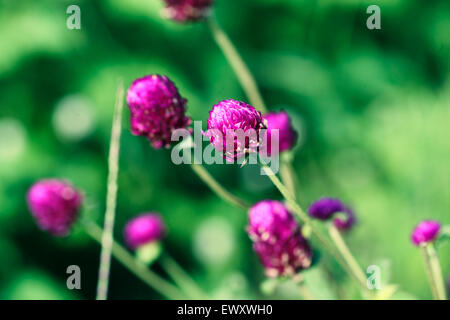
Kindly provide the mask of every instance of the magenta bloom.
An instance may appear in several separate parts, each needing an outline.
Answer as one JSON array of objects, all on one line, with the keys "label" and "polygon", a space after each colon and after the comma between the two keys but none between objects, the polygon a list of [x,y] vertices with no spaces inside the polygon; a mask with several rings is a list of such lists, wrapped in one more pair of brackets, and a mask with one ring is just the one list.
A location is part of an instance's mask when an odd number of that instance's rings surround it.
[{"label": "magenta bloom", "polygon": [[253,242],[253,247],[259,258],[266,270],[266,274],[271,277],[282,276],[291,276],[301,270],[309,267],[311,263],[312,251],[306,239],[302,236],[300,227],[297,223],[292,215],[282,203],[277,201],[265,200],[254,205],[249,212],[249,225],[246,230]]},{"label": "magenta bloom", "polygon": [[267,140],[267,154],[270,156],[272,153],[271,147],[272,148],[271,140],[272,136],[271,134],[271,130],[277,129],[279,137],[279,143],[278,150],[272,150],[276,153],[284,151],[289,150],[294,146],[297,140],[297,132],[293,129],[289,115],[285,111],[274,113],[268,113],[263,116],[266,121],[267,129],[266,142]]},{"label": "magenta bloom", "polygon": [[243,102],[230,99],[222,101],[215,105],[209,113],[209,118],[207,122],[208,130],[206,134],[210,139],[210,141],[217,150],[224,153],[226,159],[233,161],[233,160],[241,157],[247,153],[257,151],[259,144],[259,136],[260,130],[265,128],[261,113],[252,106]]},{"label": "magenta bloom", "polygon": [[200,20],[204,18],[208,15],[209,10],[213,3],[213,0],[164,0],[166,6],[165,13],[169,18],[179,22],[191,22]]},{"label": "magenta bloom", "polygon": [[173,131],[180,128],[184,128],[190,124],[191,120],[185,116],[186,108],[186,99],[182,98],[174,84],[166,76],[154,75],[149,75],[134,81],[128,91],[127,96],[127,100],[130,111],[131,132],[135,135],[144,136],[148,139],[154,148],[169,147],[171,143],[171,136]]},{"label": "magenta bloom", "polygon": [[134,250],[143,245],[156,241],[160,240],[163,236],[165,232],[165,227],[162,219],[159,214],[155,213],[146,213],[138,216],[129,221],[126,225],[124,229],[124,236],[126,244],[129,248]]},{"label": "magenta bloom", "polygon": [[439,222],[430,220],[426,220],[419,223],[414,230],[411,236],[411,239],[414,245],[418,246],[424,243],[426,243],[434,241],[437,237],[439,233],[441,226]]},{"label": "magenta bloom", "polygon": [[339,199],[331,198],[321,198],[310,206],[308,210],[310,216],[316,219],[323,220],[327,220],[331,218],[336,214],[340,213],[346,217],[336,217],[333,222],[336,228],[343,230],[348,230],[355,224],[356,220],[355,216],[352,210],[341,202]]},{"label": "magenta bloom", "polygon": [[82,196],[75,188],[68,183],[60,180],[52,179],[38,181],[30,188],[27,194],[27,202],[30,210],[38,225],[41,229],[50,233],[56,236],[66,236],[69,232],[72,225],[78,216],[82,202]]}]

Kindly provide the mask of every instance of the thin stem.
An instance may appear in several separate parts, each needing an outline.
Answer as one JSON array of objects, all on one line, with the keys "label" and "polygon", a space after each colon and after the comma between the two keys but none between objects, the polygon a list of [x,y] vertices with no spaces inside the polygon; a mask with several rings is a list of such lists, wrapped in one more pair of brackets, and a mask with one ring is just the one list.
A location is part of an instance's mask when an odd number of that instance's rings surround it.
[{"label": "thin stem", "polygon": [[446,295],[442,273],[440,265],[435,248],[433,243],[430,243],[421,245],[421,249],[423,254],[424,262],[427,275],[429,281],[433,296],[435,300],[446,300]]},{"label": "thin stem", "polygon": [[334,225],[330,224],[328,228],[330,236],[333,241],[343,257],[346,261],[349,267],[352,271],[358,278],[361,283],[366,283],[367,279],[363,271],[349,249],[342,237],[340,232]]},{"label": "thin stem", "polygon": [[281,180],[291,194],[294,200],[296,200],[298,196],[298,182],[296,178],[294,169],[290,160],[284,159],[283,158],[281,163],[280,170],[280,174]]},{"label": "thin stem", "polygon": [[[186,296],[176,287],[162,278],[157,274],[148,269],[147,266],[138,260],[119,244],[113,240],[112,243],[112,255],[124,266],[137,276],[141,280],[163,296],[169,299],[186,299]],[[101,244],[103,231],[97,224],[89,221],[81,221],[84,231],[92,238],[96,241]]]},{"label": "thin stem", "polygon": [[243,209],[247,210],[250,206],[248,203],[227,191],[222,185],[215,180],[212,176],[202,165],[196,164],[191,164],[191,167],[196,174],[221,198],[226,201]]},{"label": "thin stem", "polygon": [[267,109],[261,95],[253,76],[236,48],[228,36],[216,21],[214,16],[211,16],[207,21],[207,23],[214,39],[228,61],[235,73],[251,104],[265,114]]},{"label": "thin stem", "polygon": [[169,255],[166,253],[160,257],[159,261],[162,267],[167,273],[181,289],[191,297],[198,299],[203,299],[207,298],[207,294],[200,288],[198,286],[195,282],[175,260]]},{"label": "thin stem", "polygon": [[119,80],[117,91],[116,98],[110,144],[108,164],[108,177],[106,203],[106,209],[104,223],[104,229],[101,241],[102,248],[101,252],[98,283],[97,288],[97,300],[106,300],[108,289],[112,247],[113,243],[113,231],[115,215],[117,194],[118,186],[117,182],[119,167],[118,163],[119,159],[121,129],[123,102],[124,94],[123,81]]},{"label": "thin stem", "polygon": [[282,183],[274,173],[268,166],[262,164],[262,168],[266,174],[271,180],[278,189],[288,203],[290,207],[294,212],[311,230],[314,235],[322,244],[335,258],[347,272],[359,284],[362,289],[367,290],[366,282],[361,282],[359,278],[347,264],[340,254],[336,250],[320,232],[312,222],[308,215],[304,212],[294,199],[289,191]]}]

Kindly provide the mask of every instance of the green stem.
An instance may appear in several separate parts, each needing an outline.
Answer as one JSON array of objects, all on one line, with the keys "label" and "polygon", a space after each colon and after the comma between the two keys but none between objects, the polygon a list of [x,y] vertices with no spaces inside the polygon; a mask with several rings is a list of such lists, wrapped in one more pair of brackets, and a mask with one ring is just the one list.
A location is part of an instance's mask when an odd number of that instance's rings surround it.
[{"label": "green stem", "polygon": [[191,167],[193,170],[199,177],[202,180],[221,198],[225,201],[237,206],[245,210],[246,210],[251,206],[243,200],[234,195],[229,192],[216,181],[212,176],[202,165],[196,164],[191,164]]},{"label": "green stem", "polygon": [[198,286],[179,264],[168,254],[163,254],[159,260],[160,264],[167,273],[181,289],[191,297],[198,299],[207,299],[207,294],[200,288]]},{"label": "green stem", "polygon": [[446,295],[443,277],[438,257],[433,243],[430,243],[421,245],[427,276],[429,281],[433,296],[435,300],[446,300]]},{"label": "green stem", "polygon": [[363,271],[349,249],[341,235],[340,231],[331,223],[328,228],[330,237],[333,241],[351,270],[358,278],[361,283],[366,283],[367,278]]},{"label": "green stem", "polygon": [[97,290],[97,300],[106,300],[108,289],[112,247],[113,241],[113,231],[115,215],[117,194],[118,186],[117,182],[119,167],[118,163],[119,159],[121,128],[124,91],[122,80],[119,80],[117,91],[116,98],[110,144],[108,164],[108,181],[107,186],[106,209],[104,223],[104,229],[101,241],[101,252]]},{"label": "green stem", "polygon": [[265,114],[267,110],[257,85],[249,69],[240,55],[238,51],[228,36],[216,21],[214,16],[211,16],[207,21],[207,23],[214,39],[228,61],[235,73],[251,104]]},{"label": "green stem", "polygon": [[[186,299],[186,296],[176,287],[162,278],[157,274],[148,269],[147,266],[138,260],[119,244],[113,240],[112,243],[112,254],[120,263],[137,276],[141,280],[163,296],[169,299]],[[96,241],[101,244],[102,235],[103,231],[99,226],[92,222],[88,221],[81,221],[84,231],[92,238]]]},{"label": "green stem", "polygon": [[281,180],[291,194],[295,201],[298,195],[298,181],[297,181],[294,169],[290,160],[286,159],[282,159],[282,160],[280,168],[280,174]]},{"label": "green stem", "polygon": [[289,191],[282,183],[271,169],[267,165],[262,164],[262,168],[266,174],[277,188],[286,200],[289,206],[299,218],[301,220],[309,227],[314,235],[322,244],[334,257],[341,265],[352,278],[359,284],[362,289],[367,290],[366,282],[361,282],[359,278],[347,264],[340,254],[336,250],[320,232],[312,222],[308,215],[304,212],[294,199]]}]

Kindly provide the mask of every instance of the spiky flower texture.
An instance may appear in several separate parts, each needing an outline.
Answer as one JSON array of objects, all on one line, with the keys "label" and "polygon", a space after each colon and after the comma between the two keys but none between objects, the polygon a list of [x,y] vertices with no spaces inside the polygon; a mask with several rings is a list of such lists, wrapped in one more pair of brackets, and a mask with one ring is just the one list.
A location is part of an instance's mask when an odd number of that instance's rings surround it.
[{"label": "spiky flower texture", "polygon": [[164,0],[165,4],[165,8],[164,13],[167,17],[180,23],[197,21],[205,18],[208,14],[213,3],[213,0]]},{"label": "spiky flower texture", "polygon": [[219,152],[223,152],[226,159],[232,161],[243,156],[248,153],[253,152],[257,152],[260,143],[259,138],[260,130],[265,128],[264,122],[261,113],[249,104],[231,99],[224,100],[213,106],[213,108],[209,113],[209,117],[207,123],[208,130],[206,134],[210,139],[210,141]]},{"label": "spiky flower texture", "polygon": [[42,230],[46,231],[55,236],[66,236],[69,232],[79,213],[82,202],[82,195],[72,185],[67,182],[55,179],[40,180],[30,188],[27,195],[27,202],[30,210],[38,225]]},{"label": "spiky flower texture", "polygon": [[172,132],[178,129],[184,128],[190,124],[190,118],[185,116],[186,108],[186,99],[181,97],[178,90],[172,81],[167,76],[153,75],[149,75],[134,81],[130,87],[127,94],[127,101],[131,115],[130,114],[131,131],[134,135],[145,136],[150,142],[155,149],[171,146],[171,140]]},{"label": "spiky flower texture", "polygon": [[292,215],[281,202],[269,200],[265,200],[254,205],[249,212],[249,225],[246,230],[253,242],[253,247],[259,258],[266,270],[266,275],[270,277],[283,276],[293,276],[301,270],[307,268],[311,265],[312,251],[307,241],[302,235],[300,226],[297,223]]}]

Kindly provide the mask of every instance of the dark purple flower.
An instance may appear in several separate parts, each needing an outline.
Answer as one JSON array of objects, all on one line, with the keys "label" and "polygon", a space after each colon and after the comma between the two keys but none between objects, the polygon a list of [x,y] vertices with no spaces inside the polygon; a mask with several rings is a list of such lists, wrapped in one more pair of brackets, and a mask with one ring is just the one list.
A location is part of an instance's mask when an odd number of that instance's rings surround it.
[{"label": "dark purple flower", "polygon": [[131,130],[134,135],[145,136],[156,150],[162,147],[169,147],[171,143],[171,133],[177,129],[184,128],[190,124],[190,118],[185,116],[186,108],[186,99],[182,98],[174,84],[166,76],[154,75],[149,75],[134,81],[128,91],[127,96],[127,100],[130,111]]},{"label": "dark purple flower", "polygon": [[207,122],[208,130],[206,134],[210,139],[210,141],[217,150],[224,153],[226,159],[231,160],[237,159],[250,152],[257,152],[259,144],[259,136],[260,130],[265,128],[261,113],[252,106],[246,103],[230,99],[222,101],[215,105],[209,113],[209,118]]},{"label": "dark purple flower", "polygon": [[164,0],[166,6],[165,13],[169,18],[179,22],[197,21],[205,18],[208,14],[209,10],[213,3],[213,0]]},{"label": "dark purple flower", "polygon": [[331,198],[321,198],[310,206],[308,210],[310,216],[316,219],[323,220],[327,220],[331,218],[336,214],[340,214],[341,216],[336,217],[333,222],[336,228],[343,230],[348,230],[355,224],[356,220],[355,216],[352,210],[341,202],[339,199]]},{"label": "dark purple flower", "polygon": [[138,216],[129,221],[126,225],[124,229],[124,236],[126,244],[129,248],[134,250],[143,245],[156,241],[160,240],[163,236],[165,232],[165,227],[162,219],[159,214],[155,213],[146,213]]},{"label": "dark purple flower", "polygon": [[411,239],[414,245],[418,246],[424,243],[426,243],[434,241],[437,237],[439,233],[441,226],[439,222],[430,220],[426,220],[419,223],[414,230],[411,236]]},{"label": "dark purple flower", "polygon": [[78,216],[82,202],[82,196],[73,186],[66,182],[56,179],[40,180],[30,188],[27,195],[27,202],[30,210],[38,225],[41,229],[50,233],[56,236],[66,236],[69,232],[72,225]]},{"label": "dark purple flower", "polygon": [[253,247],[259,258],[266,270],[266,274],[271,277],[282,276],[292,276],[299,271],[309,267],[311,263],[312,251],[306,239],[302,236],[300,227],[292,215],[281,202],[269,200],[265,200],[254,205],[249,212],[249,225],[246,230],[253,242]]},{"label": "dark purple flower", "polygon": [[266,140],[267,146],[267,154],[270,156],[272,152],[271,147],[272,147],[271,140],[272,136],[271,134],[271,130],[277,129],[278,131],[279,144],[278,149],[280,150],[272,150],[275,151],[282,152],[291,149],[295,144],[297,140],[297,132],[293,129],[289,115],[285,111],[274,113],[269,113],[265,114],[263,118],[266,120],[267,130]]}]

